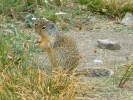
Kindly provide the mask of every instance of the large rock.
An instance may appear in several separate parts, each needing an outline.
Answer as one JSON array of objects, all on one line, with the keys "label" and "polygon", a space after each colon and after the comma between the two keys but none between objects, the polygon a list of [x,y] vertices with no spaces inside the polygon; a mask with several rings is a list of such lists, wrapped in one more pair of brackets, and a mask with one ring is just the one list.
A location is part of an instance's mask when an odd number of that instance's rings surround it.
[{"label": "large rock", "polygon": [[126,14],[122,20],[121,23],[122,24],[126,25],[131,26],[133,25],[133,17],[131,13],[126,13]]},{"label": "large rock", "polygon": [[119,50],[121,48],[119,44],[119,43],[111,41],[107,40],[109,39],[103,40],[99,39],[97,40],[98,44],[98,47],[102,49],[106,49],[115,50]]}]

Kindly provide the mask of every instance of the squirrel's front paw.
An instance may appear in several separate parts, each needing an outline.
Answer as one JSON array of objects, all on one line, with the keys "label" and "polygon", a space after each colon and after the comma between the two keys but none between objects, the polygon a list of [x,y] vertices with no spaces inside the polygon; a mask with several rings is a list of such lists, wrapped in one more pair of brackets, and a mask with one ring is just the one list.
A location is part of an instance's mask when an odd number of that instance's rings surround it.
[{"label": "squirrel's front paw", "polygon": [[35,46],[38,47],[38,45],[41,43],[39,42],[41,41],[38,40],[34,41]]}]

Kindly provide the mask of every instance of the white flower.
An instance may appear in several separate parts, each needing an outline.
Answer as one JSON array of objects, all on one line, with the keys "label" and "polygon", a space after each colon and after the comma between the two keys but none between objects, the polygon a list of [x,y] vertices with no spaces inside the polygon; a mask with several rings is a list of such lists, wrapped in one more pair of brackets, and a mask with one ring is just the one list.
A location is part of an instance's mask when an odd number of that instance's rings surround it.
[{"label": "white flower", "polygon": [[43,1],[46,3],[48,3],[48,1],[46,0]]},{"label": "white flower", "polygon": [[43,20],[47,20],[44,16],[42,19]]},{"label": "white flower", "polygon": [[32,20],[36,20],[35,16],[34,18],[33,16]]}]

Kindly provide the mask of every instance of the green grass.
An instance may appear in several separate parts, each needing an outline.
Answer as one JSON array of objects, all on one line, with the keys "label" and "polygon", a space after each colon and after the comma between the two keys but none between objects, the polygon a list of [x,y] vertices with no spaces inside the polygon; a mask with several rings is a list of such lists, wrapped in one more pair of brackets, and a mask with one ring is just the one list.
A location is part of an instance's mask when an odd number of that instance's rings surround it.
[{"label": "green grass", "polygon": [[[64,0],[62,1],[58,0],[50,1],[46,2],[42,0],[0,0],[0,13],[5,15],[8,16],[19,19],[24,19],[24,15],[27,13],[32,13],[36,15],[34,16],[41,17],[46,17],[46,18],[51,20],[55,22],[57,21],[61,21],[62,17],[56,16],[55,13],[60,12],[60,11],[65,12],[69,14],[71,13],[72,14],[76,13],[76,10],[79,9],[79,13],[80,15],[82,11],[82,5],[84,5],[88,8],[86,9],[87,13],[89,11],[101,12],[100,13],[112,16],[121,18],[126,12],[133,12],[133,6],[132,8],[133,1],[131,0],[71,0]],[[69,15],[68,14],[67,19],[71,20],[71,15]],[[74,17],[75,17],[78,15],[76,14]],[[72,5],[74,4],[75,6]],[[67,18],[62,18],[65,19]],[[80,6],[81,4],[81,8]]]},{"label": "green grass", "polygon": [[100,12],[101,14],[105,14],[111,16],[121,18],[125,15],[126,12],[128,12],[132,13],[133,11],[133,6],[132,8],[133,1],[131,0],[78,0],[78,3],[82,5],[86,5],[87,6],[87,10],[95,11],[96,12]]},{"label": "green grass", "polygon": [[133,33],[133,29],[132,28],[121,25],[121,26],[114,28],[114,29],[117,33],[119,31],[120,33],[120,31],[128,33],[128,34],[132,34]]}]

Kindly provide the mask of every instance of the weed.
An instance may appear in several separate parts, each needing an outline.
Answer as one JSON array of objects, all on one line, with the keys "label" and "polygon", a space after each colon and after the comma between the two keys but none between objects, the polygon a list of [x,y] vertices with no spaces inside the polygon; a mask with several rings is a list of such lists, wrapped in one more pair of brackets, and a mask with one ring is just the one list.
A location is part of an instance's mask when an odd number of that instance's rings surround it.
[{"label": "weed", "polygon": [[133,75],[133,63],[132,63],[128,65],[126,65],[127,69],[124,74],[119,84],[119,87],[123,87],[125,83],[126,83],[130,80],[133,79],[132,77]]}]

